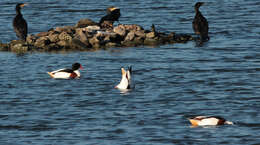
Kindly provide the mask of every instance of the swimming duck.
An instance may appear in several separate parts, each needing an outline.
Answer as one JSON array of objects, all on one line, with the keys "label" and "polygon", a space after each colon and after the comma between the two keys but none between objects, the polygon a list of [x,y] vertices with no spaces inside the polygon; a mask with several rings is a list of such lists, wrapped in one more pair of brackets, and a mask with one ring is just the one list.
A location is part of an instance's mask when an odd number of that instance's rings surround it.
[{"label": "swimming duck", "polygon": [[207,20],[202,14],[199,10],[200,6],[201,6],[205,3],[201,2],[197,2],[194,7],[195,7],[195,12],[196,14],[192,23],[193,29],[195,33],[195,34],[200,35],[200,37],[201,41],[205,41],[209,40],[208,32],[208,28],[209,29]]},{"label": "swimming duck", "polygon": [[120,11],[120,9],[116,7],[112,6],[108,8],[107,9],[107,15],[101,18],[99,24],[101,28],[113,28],[113,25],[114,21],[119,21],[119,17],[121,16]]},{"label": "swimming duck", "polygon": [[192,125],[193,126],[214,126],[218,125],[231,124],[229,125],[233,124],[233,122],[227,121],[223,118],[218,116],[195,116],[197,117],[190,118],[188,119]]},{"label": "swimming duck", "polygon": [[28,29],[27,31],[28,28],[26,20],[23,17],[23,16],[21,12],[21,8],[22,8],[28,4],[22,3],[18,3],[16,6],[16,15],[14,19],[13,20],[13,26],[15,33],[16,31],[16,36],[20,39],[24,41],[26,41],[27,33]]},{"label": "swimming duck", "polygon": [[115,85],[115,88],[120,89],[131,89],[131,79],[132,71],[132,67],[130,66],[127,71],[123,68],[121,68],[122,76],[122,78],[120,82],[116,87]]},{"label": "swimming duck", "polygon": [[78,69],[83,69],[80,63],[75,63],[73,64],[71,69],[60,69],[55,71],[49,72],[47,73],[53,78],[64,79],[68,79],[72,78],[70,79],[78,78],[80,77],[80,73]]}]

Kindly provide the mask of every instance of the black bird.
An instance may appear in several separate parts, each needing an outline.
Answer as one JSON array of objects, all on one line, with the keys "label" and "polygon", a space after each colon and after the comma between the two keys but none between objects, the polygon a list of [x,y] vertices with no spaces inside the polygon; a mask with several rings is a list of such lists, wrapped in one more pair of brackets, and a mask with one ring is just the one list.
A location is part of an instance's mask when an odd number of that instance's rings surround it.
[{"label": "black bird", "polygon": [[20,3],[18,3],[16,6],[16,15],[14,19],[13,20],[13,25],[14,31],[15,31],[18,38],[22,40],[26,41],[26,40],[28,29],[27,23],[25,19],[24,19],[22,14],[21,13],[21,8],[22,8],[28,4]]},{"label": "black bird", "polygon": [[193,29],[195,33],[196,34],[200,35],[200,37],[201,41],[205,41],[209,40],[208,31],[209,28],[208,25],[207,19],[203,16],[199,10],[200,6],[201,6],[205,3],[201,2],[197,2],[195,5],[195,10],[196,14],[195,16],[192,25],[193,23]]},{"label": "black bird", "polygon": [[120,11],[120,9],[116,7],[112,6],[112,7],[107,8],[107,15],[101,18],[99,22],[99,24],[101,27],[102,28],[113,28],[113,25],[114,21],[119,21],[119,17],[121,16]]}]

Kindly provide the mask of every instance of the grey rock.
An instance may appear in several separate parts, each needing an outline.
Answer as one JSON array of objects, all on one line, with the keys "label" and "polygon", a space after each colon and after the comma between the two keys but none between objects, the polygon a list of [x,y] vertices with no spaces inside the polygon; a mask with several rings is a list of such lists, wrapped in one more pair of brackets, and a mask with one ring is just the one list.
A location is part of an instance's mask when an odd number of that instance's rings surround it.
[{"label": "grey rock", "polygon": [[30,50],[27,44],[26,43],[26,42],[19,40],[13,40],[12,42],[11,40],[10,46],[10,50],[13,52],[22,53],[26,52]]},{"label": "grey rock", "polygon": [[62,47],[68,46],[69,45],[68,41],[62,40],[60,40],[60,41],[56,43],[58,45]]},{"label": "grey rock", "polygon": [[126,30],[124,26],[122,25],[118,25],[120,26],[114,27],[113,31],[119,35],[123,37],[127,36],[126,35]]},{"label": "grey rock", "polygon": [[135,32],[134,31],[130,31],[125,38],[124,42],[125,41],[132,41],[135,37]]},{"label": "grey rock", "polygon": [[146,33],[146,37],[149,38],[155,38],[156,37],[156,33],[154,32],[148,32],[150,33]]},{"label": "grey rock", "polygon": [[39,37],[43,37],[48,35],[49,32],[41,32],[35,35],[35,36]]},{"label": "grey rock", "polygon": [[63,41],[61,40],[70,41],[72,40],[72,38],[68,33],[64,32],[63,31],[60,35],[59,33],[59,40]]},{"label": "grey rock", "polygon": [[144,30],[141,26],[134,24],[130,25],[122,25],[124,26],[126,30],[131,31],[137,31]]},{"label": "grey rock", "polygon": [[44,37],[42,37],[38,38],[34,44],[34,46],[39,47],[37,48],[42,48],[50,44],[51,43],[48,37],[46,36]]},{"label": "grey rock", "polygon": [[70,43],[70,47],[71,49],[80,50],[84,50],[90,46],[88,44],[87,46],[84,42],[83,44],[82,41],[76,38],[73,38],[71,42]]},{"label": "grey rock", "polygon": [[89,42],[92,46],[93,47],[97,48],[100,47],[100,41],[97,37],[93,36],[95,37],[89,39]]},{"label": "grey rock", "polygon": [[26,38],[26,42],[30,44],[32,44],[36,42],[37,38],[36,36],[29,34]]},{"label": "grey rock", "polygon": [[159,45],[159,42],[157,40],[149,38],[146,38],[144,41],[144,45],[155,46],[155,45]]},{"label": "grey rock", "polygon": [[55,43],[59,41],[59,34],[58,34],[52,33],[54,34],[49,34],[48,37],[51,42]]},{"label": "grey rock", "polygon": [[62,27],[57,27],[52,31],[55,31],[60,33],[64,32],[68,33],[72,33],[71,34],[75,32],[75,27],[73,26],[66,26]]},{"label": "grey rock", "polygon": [[147,37],[146,36],[145,32],[143,31],[145,30],[138,30],[140,31],[136,31],[134,32],[136,36],[143,38]]},{"label": "grey rock", "polygon": [[109,43],[106,43],[106,47],[118,47],[119,45],[119,44],[111,42],[107,42]]}]

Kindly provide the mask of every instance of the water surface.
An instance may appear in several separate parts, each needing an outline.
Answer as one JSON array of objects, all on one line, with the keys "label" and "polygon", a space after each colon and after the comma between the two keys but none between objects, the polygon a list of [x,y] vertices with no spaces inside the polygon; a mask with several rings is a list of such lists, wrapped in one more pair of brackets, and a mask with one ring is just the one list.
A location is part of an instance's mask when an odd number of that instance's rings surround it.
[{"label": "water surface", "polygon": [[[0,52],[0,89],[0,144],[79,144],[138,144],[142,145],[189,144],[260,144],[259,106],[260,102],[260,44],[259,40],[260,28],[260,3],[256,1],[236,0],[207,2],[200,9],[209,22],[211,40],[199,48],[194,41],[184,44],[165,45],[154,47],[120,48],[114,48],[92,52],[42,53],[31,53],[23,55],[6,52]],[[179,0],[171,1],[140,0],[122,1],[107,0],[103,1],[88,1],[74,0],[73,2],[64,0],[47,0],[43,3],[39,0],[26,0],[30,5],[23,9],[23,14],[29,25],[29,33],[33,34],[47,30],[53,27],[68,25],[73,25],[82,18],[90,18],[97,22],[105,13],[105,8],[112,5],[120,7],[122,15],[119,22],[125,24],[139,24],[148,30],[153,23],[161,32],[193,33],[191,24],[194,14],[193,6],[195,2]],[[16,38],[12,28],[12,20],[15,14],[14,9],[16,2],[8,0],[1,0],[0,19],[0,37],[2,42],[8,42]],[[196,115],[218,115],[236,123],[232,126],[206,127],[191,128],[187,118]],[[46,72],[65,67],[70,67],[73,62],[80,62],[85,69],[81,71],[82,77],[76,80],[55,80],[50,78]],[[113,88],[121,80],[120,68],[129,66],[133,66],[136,89],[123,93]]]}]

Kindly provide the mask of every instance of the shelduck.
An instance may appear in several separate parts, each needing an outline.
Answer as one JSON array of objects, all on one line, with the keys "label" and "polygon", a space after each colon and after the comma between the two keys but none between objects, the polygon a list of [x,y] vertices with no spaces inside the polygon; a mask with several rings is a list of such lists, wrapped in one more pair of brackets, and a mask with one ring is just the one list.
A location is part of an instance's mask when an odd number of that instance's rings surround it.
[{"label": "shelduck", "polygon": [[49,72],[48,73],[52,78],[61,79],[71,79],[78,78],[80,77],[80,73],[78,69],[83,69],[81,64],[79,63],[75,63],[73,64],[71,69],[60,69],[55,71]]},{"label": "shelduck", "polygon": [[192,125],[193,126],[211,126],[222,125],[227,124],[231,125],[234,123],[229,121],[228,121],[221,117],[215,116],[195,116],[197,117],[190,118],[188,119]]},{"label": "shelduck", "polygon": [[132,71],[132,67],[130,66],[127,71],[123,68],[121,68],[122,76],[122,78],[120,82],[116,87],[115,85],[115,88],[120,89],[131,89],[131,79]]}]

